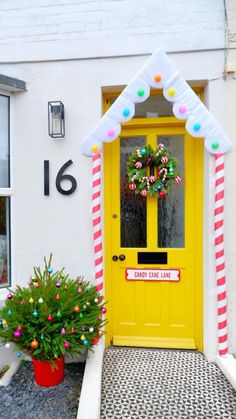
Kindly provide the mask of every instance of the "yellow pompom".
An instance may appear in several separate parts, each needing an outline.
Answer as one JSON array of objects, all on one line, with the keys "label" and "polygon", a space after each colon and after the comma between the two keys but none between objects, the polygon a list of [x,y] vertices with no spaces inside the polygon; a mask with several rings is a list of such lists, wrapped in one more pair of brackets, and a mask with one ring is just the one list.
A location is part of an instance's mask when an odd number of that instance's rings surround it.
[{"label": "yellow pompom", "polygon": [[98,152],[99,148],[99,146],[98,145],[94,145],[91,147],[91,151],[94,152]]},{"label": "yellow pompom", "polygon": [[175,90],[174,88],[170,88],[169,90],[168,88],[168,95],[172,97],[175,96],[176,91]]},{"label": "yellow pompom", "polygon": [[84,339],[85,341],[85,336],[83,334],[80,339],[83,341]]},{"label": "yellow pompom", "polygon": [[34,303],[34,299],[32,297],[29,299],[29,303],[32,304]]},{"label": "yellow pompom", "polygon": [[4,318],[2,321],[2,324],[3,326],[7,324],[7,322]]}]

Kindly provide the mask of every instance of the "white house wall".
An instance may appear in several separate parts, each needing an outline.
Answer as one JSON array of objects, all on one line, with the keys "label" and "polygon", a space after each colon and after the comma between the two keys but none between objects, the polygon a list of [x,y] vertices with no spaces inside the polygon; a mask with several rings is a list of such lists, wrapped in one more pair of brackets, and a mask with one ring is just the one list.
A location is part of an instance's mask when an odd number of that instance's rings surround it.
[{"label": "white house wall", "polygon": [[150,54],[160,45],[168,51],[203,50],[215,49],[224,47],[224,0],[179,0],[175,1],[169,0],[103,0],[96,1],[66,0],[9,0],[0,4],[1,21],[0,32],[0,53],[1,61],[24,61],[113,56],[121,55]]},{"label": "white house wall", "polygon": [[[163,46],[185,79],[199,85],[205,86],[205,103],[221,125],[230,139],[235,145],[236,125],[235,111],[236,107],[236,81],[229,77],[222,79],[224,64],[224,16],[223,0],[202,0],[195,2],[186,0],[172,1],[85,1],[43,0],[25,1],[10,0],[0,3],[1,19],[0,30],[0,73],[27,81],[27,92],[12,94],[11,134],[12,154],[12,256],[13,284],[26,284],[34,264],[41,264],[43,256],[53,252],[55,269],[64,265],[72,275],[82,274],[89,279],[93,277],[92,235],[90,213],[91,160],[81,154],[80,143],[96,124],[102,113],[102,89],[127,84],[145,62],[150,53],[159,46]],[[204,340],[205,352],[209,359],[214,359],[217,348],[216,329],[216,295],[214,269],[213,204],[213,176],[214,158],[205,153],[204,198]],[[236,177],[235,172],[236,153],[234,144],[233,149],[226,157],[226,215],[225,232],[229,305],[230,349],[236,352],[236,269],[235,265],[236,253],[234,240],[236,204],[234,193]],[[51,100],[61,100],[65,106],[65,138],[56,140],[49,137],[47,131],[47,102]],[[60,195],[55,187],[55,177],[61,166],[71,158],[74,163],[67,172],[75,176],[78,186],[74,194],[67,196]],[[50,197],[43,196],[43,160],[50,160]],[[231,62],[236,62],[233,49],[230,54]],[[234,8],[233,1],[229,1],[230,7]]]}]

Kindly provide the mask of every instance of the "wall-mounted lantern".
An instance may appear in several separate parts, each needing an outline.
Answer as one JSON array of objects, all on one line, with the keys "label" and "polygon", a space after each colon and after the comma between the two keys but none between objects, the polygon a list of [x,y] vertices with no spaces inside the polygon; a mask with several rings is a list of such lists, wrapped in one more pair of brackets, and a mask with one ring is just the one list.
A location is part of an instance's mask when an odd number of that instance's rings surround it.
[{"label": "wall-mounted lantern", "polygon": [[53,138],[63,138],[65,135],[65,131],[64,110],[64,104],[60,101],[50,101],[52,102],[48,102],[48,131],[49,135]]}]

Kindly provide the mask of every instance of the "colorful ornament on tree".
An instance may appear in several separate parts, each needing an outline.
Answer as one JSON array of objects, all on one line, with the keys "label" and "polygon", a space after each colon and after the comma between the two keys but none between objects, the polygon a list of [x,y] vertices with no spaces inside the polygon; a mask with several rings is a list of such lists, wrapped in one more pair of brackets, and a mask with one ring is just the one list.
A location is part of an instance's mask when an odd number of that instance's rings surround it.
[{"label": "colorful ornament on tree", "polygon": [[52,321],[53,319],[53,317],[50,313],[47,317],[48,322],[49,321]]},{"label": "colorful ornament on tree", "polygon": [[39,342],[35,339],[31,342],[30,346],[31,344],[31,348],[36,349],[38,348],[39,344]]},{"label": "colorful ornament on tree", "polygon": [[43,298],[41,296],[38,300],[38,301],[41,305],[43,302]]},{"label": "colorful ornament on tree", "polygon": [[7,299],[10,300],[13,298],[13,294],[11,292],[7,294]]},{"label": "colorful ornament on tree", "polygon": [[35,309],[33,313],[34,318],[35,317],[38,317],[38,313],[36,309]]},{"label": "colorful ornament on tree", "polygon": [[16,330],[13,335],[14,335],[14,337],[18,339],[19,338],[21,337],[21,332],[18,330]]},{"label": "colorful ornament on tree", "polygon": [[129,182],[129,189],[135,193],[145,197],[149,195],[157,197],[160,197],[160,191],[162,192],[161,195],[162,198],[167,195],[171,187],[174,183],[178,184],[180,178],[179,174],[176,170],[177,161],[174,157],[170,155],[167,149],[163,144],[159,144],[155,150],[149,145],[145,146],[140,149],[136,149],[129,157],[127,165],[127,171]]},{"label": "colorful ornament on tree", "polygon": [[97,344],[99,343],[99,338],[92,338],[92,343]]},{"label": "colorful ornament on tree", "polygon": [[70,342],[66,341],[64,342],[64,346],[66,349],[70,348],[71,345]]},{"label": "colorful ornament on tree", "polygon": [[53,270],[50,266],[48,269],[48,273],[50,274],[53,273]]},{"label": "colorful ornament on tree", "polygon": [[60,295],[58,293],[55,298],[58,302],[60,299]]},{"label": "colorful ornament on tree", "polygon": [[74,308],[74,312],[76,313],[80,312],[80,308],[77,304]]},{"label": "colorful ornament on tree", "polygon": [[30,296],[29,303],[32,304],[34,303],[34,299],[31,297]]}]

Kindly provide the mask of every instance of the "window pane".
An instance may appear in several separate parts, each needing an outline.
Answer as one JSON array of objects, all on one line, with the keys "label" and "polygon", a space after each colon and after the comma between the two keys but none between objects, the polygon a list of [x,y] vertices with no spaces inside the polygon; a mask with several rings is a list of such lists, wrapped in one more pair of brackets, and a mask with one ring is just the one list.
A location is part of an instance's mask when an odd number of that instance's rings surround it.
[{"label": "window pane", "polygon": [[181,174],[182,182],[180,185],[174,185],[167,196],[163,199],[158,199],[158,247],[165,248],[181,248],[185,246],[184,235],[184,136],[178,135],[174,136],[158,136],[158,143],[163,143],[170,153],[172,155],[179,161],[178,169]]},{"label": "window pane", "polygon": [[156,96],[150,96],[146,101],[141,103],[135,104],[135,113],[134,118],[145,118],[162,117],[173,116],[172,108],[173,106],[171,102],[167,101],[163,95],[158,95]]},{"label": "window pane", "polygon": [[0,287],[10,286],[9,263],[9,230],[10,208],[10,198],[0,197]]},{"label": "window pane", "polygon": [[141,136],[139,137],[126,138],[128,137],[121,138],[120,147],[120,185],[121,207],[121,247],[146,247],[146,236],[147,238],[146,229],[146,198],[137,195],[129,189],[128,185],[127,166],[127,162],[130,155],[134,151],[135,147],[141,147],[146,144],[146,138]]},{"label": "window pane", "polygon": [[0,187],[10,187],[9,180],[9,97],[0,95]]}]

